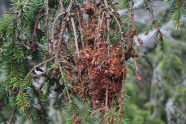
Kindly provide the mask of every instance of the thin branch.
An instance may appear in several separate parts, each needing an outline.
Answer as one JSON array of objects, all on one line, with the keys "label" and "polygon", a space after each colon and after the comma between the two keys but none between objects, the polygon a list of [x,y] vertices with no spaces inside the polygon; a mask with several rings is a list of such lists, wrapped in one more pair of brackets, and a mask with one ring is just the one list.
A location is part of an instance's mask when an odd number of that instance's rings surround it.
[{"label": "thin branch", "polygon": [[76,6],[77,16],[79,24],[80,35],[81,43],[82,41],[83,50],[85,48],[84,44],[83,31],[83,30],[81,26],[80,17],[80,13],[78,8]]},{"label": "thin branch", "polygon": [[91,116],[95,114],[100,111],[105,110],[105,108],[101,108],[91,113],[90,116]]},{"label": "thin branch", "polygon": [[135,66],[136,73],[137,72],[139,72],[139,67],[138,69],[137,63],[135,59],[136,58],[133,58]]},{"label": "thin branch", "polygon": [[32,76],[33,78],[37,78],[44,75],[49,71],[53,69],[54,68],[50,68],[41,73],[37,75]]},{"label": "thin branch", "polygon": [[[124,96],[125,94],[124,93],[125,93],[125,78],[126,78],[125,75],[123,74],[123,80],[122,80],[122,90],[121,90],[121,97],[120,97],[119,110],[118,110],[118,116],[117,116],[117,120],[118,120],[118,118],[122,117],[122,105],[123,105],[123,99],[124,99]],[[126,68],[125,65],[123,64],[123,70],[126,70]],[[119,120],[120,121],[120,120]],[[121,123],[121,122],[120,123]]]},{"label": "thin branch", "polygon": [[[48,0],[45,1],[46,11],[47,25],[46,25],[47,39],[47,47],[46,60],[48,60],[49,54],[49,32],[48,23],[49,19],[48,21],[49,15],[47,14],[49,14],[48,1]],[[48,61],[46,64],[46,71],[48,67]]]},{"label": "thin branch", "polygon": [[29,121],[30,119],[30,118],[34,110],[34,108],[30,113],[28,117]]},{"label": "thin branch", "polygon": [[6,95],[7,91],[5,91],[0,100],[0,104],[2,102]]},{"label": "thin branch", "polygon": [[154,25],[157,30],[156,39],[157,41],[158,32],[160,35],[160,41],[163,41],[163,37],[159,27],[158,24],[156,17],[154,16],[154,12],[149,2],[151,1],[149,0],[145,0],[148,6],[148,9],[152,17],[154,24]]},{"label": "thin branch", "polygon": [[134,17],[133,6],[133,2],[134,1],[130,0],[129,4],[130,8],[130,15],[129,13],[130,17],[130,21],[131,25],[130,32],[131,41],[133,41],[133,38],[135,34],[134,23]]},{"label": "thin branch", "polygon": [[106,98],[105,102],[106,114],[108,111],[108,86],[106,89]]},{"label": "thin branch", "polygon": [[8,124],[12,124],[13,118],[15,114],[16,108],[17,107],[13,107],[11,114],[9,118],[9,120]]},{"label": "thin branch", "polygon": [[59,2],[63,13],[65,11],[62,1],[63,0],[59,0]]},{"label": "thin branch", "polygon": [[71,1],[67,9],[67,13],[70,12],[71,9],[74,2],[74,0],[71,0]]},{"label": "thin branch", "polygon": [[[70,102],[73,114],[73,119],[75,116],[75,112],[73,108],[72,100],[70,96],[66,82],[64,81],[65,88],[67,93],[67,96]],[[60,78],[64,79],[64,76],[62,72],[63,72],[62,68],[60,63],[59,62],[59,67],[61,74],[62,77]]]},{"label": "thin branch", "polygon": [[110,12],[109,12],[111,16],[113,16],[119,28],[121,37],[121,40],[123,43],[124,39],[122,29],[120,24],[118,20],[114,14]]},{"label": "thin branch", "polygon": [[108,56],[110,56],[110,16],[108,12],[107,15],[107,32],[108,30],[107,35],[108,49]]},{"label": "thin branch", "polygon": [[43,62],[39,64],[32,68],[28,74],[25,76],[27,77],[33,72],[31,71],[35,71],[33,70],[40,66],[46,63],[47,62],[48,62],[54,59],[54,57],[50,58],[50,59]]},{"label": "thin branch", "polygon": [[24,46],[29,50],[32,49],[30,47],[25,44],[26,43],[16,41],[15,43],[20,44]]},{"label": "thin branch", "polygon": [[71,17],[72,28],[73,28],[75,40],[76,52],[76,54],[78,55],[78,59],[80,57],[79,48],[78,46],[77,35],[75,24],[73,17]]},{"label": "thin branch", "polygon": [[50,42],[54,43],[54,30],[55,24],[58,19],[62,14],[61,12],[55,19],[53,22],[52,27],[52,41]]},{"label": "thin branch", "polygon": [[68,25],[67,29],[68,28],[69,37],[72,47],[73,54],[75,62],[75,64],[77,64],[77,60],[74,49],[74,45],[73,40],[71,34],[70,26]]},{"label": "thin branch", "polygon": [[23,8],[24,9],[27,5],[29,2],[29,0],[27,0],[24,5]]}]

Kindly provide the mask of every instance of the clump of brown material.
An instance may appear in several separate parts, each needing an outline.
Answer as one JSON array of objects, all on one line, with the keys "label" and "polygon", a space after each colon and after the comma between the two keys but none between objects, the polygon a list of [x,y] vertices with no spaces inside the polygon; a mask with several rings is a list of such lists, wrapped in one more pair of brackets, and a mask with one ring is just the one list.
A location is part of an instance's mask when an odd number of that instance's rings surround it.
[{"label": "clump of brown material", "polygon": [[82,120],[82,117],[78,115],[77,115],[73,118],[75,123],[76,124],[80,124]]},{"label": "clump of brown material", "polygon": [[94,15],[94,7],[90,4],[88,5],[87,5],[85,9],[85,13],[89,15],[90,16]]},{"label": "clump of brown material", "polygon": [[[133,14],[130,15],[131,28],[127,32],[123,32],[125,26],[115,9],[110,8],[113,7],[112,2],[108,2],[105,0],[101,0],[97,3],[93,4],[94,3],[85,4],[82,6],[76,6],[77,17],[77,21],[74,21],[73,16],[70,16],[71,23],[69,25],[68,21],[64,22],[63,25],[68,25],[68,31],[73,53],[75,67],[73,75],[77,76],[77,80],[72,83],[72,91],[78,96],[82,97],[86,101],[91,102],[92,108],[97,110],[90,115],[92,115],[97,112],[106,113],[112,109],[115,104],[118,111],[118,117],[121,117],[122,109],[122,102],[125,94],[124,89],[124,83],[126,76],[127,72],[127,68],[125,63],[129,58],[135,59],[138,55],[134,48],[135,43],[134,39],[134,35],[138,35],[134,28],[133,19]],[[63,53],[66,53],[66,48],[58,47],[58,50],[55,51],[56,55],[55,60],[56,62],[60,60],[60,58],[64,57]],[[55,77],[62,71],[59,67],[54,69],[52,76]],[[74,115],[74,123],[81,123],[81,117]],[[65,26],[62,26],[58,36],[60,37],[65,31]],[[61,63],[62,67],[63,65],[70,68],[65,69],[71,72],[70,67],[66,63]],[[83,13],[88,15],[88,20],[84,21]],[[113,117],[109,119],[113,124],[116,119],[116,117]],[[66,43],[58,40],[59,46]],[[74,36],[71,35],[71,29],[73,29]],[[72,101],[68,94],[67,94],[69,101],[72,102]],[[138,70],[136,62],[135,64],[135,69]],[[119,32],[121,34],[118,36],[114,36]],[[114,37],[115,38],[120,41],[113,41]],[[143,44],[142,39],[138,43]],[[68,61],[70,60],[68,57],[64,59]],[[141,80],[139,76],[137,76],[138,80]],[[78,28],[79,32],[77,32],[76,28]],[[73,42],[73,38],[75,39],[75,43]],[[64,14],[65,17],[69,14]],[[67,20],[70,18],[66,18]]]},{"label": "clump of brown material", "polygon": [[[125,74],[122,66],[122,60],[121,62],[122,56],[122,52],[121,48],[117,47],[112,48],[110,52],[110,58],[108,55],[107,44],[106,46],[102,45],[103,46],[98,49],[92,50],[82,52],[81,57],[82,58],[78,64],[79,64],[78,68],[80,72],[79,73],[79,81],[82,83],[79,83],[80,88],[79,95],[87,98],[91,100],[94,109],[97,106],[101,107],[102,103],[104,104],[106,99],[106,89],[108,89],[108,99],[110,107],[112,103],[114,98],[116,98],[121,90],[122,86],[123,74]],[[77,86],[73,88],[75,90]]]},{"label": "clump of brown material", "polygon": [[140,75],[138,73],[136,76],[138,81],[141,81],[142,80]]},{"label": "clump of brown material", "polygon": [[[112,99],[117,97],[118,93],[121,91],[123,74],[122,69],[121,62],[122,52],[121,54],[121,49],[117,47],[112,49],[111,54],[111,58],[108,58],[108,56],[107,49],[103,47],[95,51],[95,53],[93,57],[95,61],[92,61],[90,65],[90,72],[92,81],[93,81],[91,89],[91,100],[93,104],[93,106],[101,106],[97,103],[105,103],[106,97],[106,89],[108,89],[108,99],[110,106],[112,102]],[[96,103],[95,101],[100,101]]]},{"label": "clump of brown material", "polygon": [[[73,87],[73,90],[75,94],[80,96],[86,100],[90,100],[94,109],[98,108],[99,107],[104,107],[107,103],[109,108],[110,107],[111,107],[114,101],[118,96],[122,89],[122,85],[123,77],[126,77],[126,69],[123,69],[124,61],[122,61],[123,55],[122,48],[118,45],[113,46],[115,47],[110,47],[108,41],[99,34],[100,30],[107,30],[107,25],[103,24],[101,25],[100,26],[101,22],[93,22],[92,20],[97,20],[100,21],[99,19],[99,15],[94,15],[94,9],[92,5],[88,4],[85,8],[85,13],[88,14],[91,19],[91,20],[89,19],[88,28],[86,25],[83,19],[82,12],[80,15],[81,20],[81,24],[85,32],[86,40],[85,38],[86,44],[86,48],[80,50],[80,59],[77,64],[78,74],[78,81],[76,85],[78,85]],[[104,19],[102,23],[106,22],[106,19]],[[101,14],[101,10],[100,13],[98,14]],[[105,91],[107,90],[108,92]]]}]

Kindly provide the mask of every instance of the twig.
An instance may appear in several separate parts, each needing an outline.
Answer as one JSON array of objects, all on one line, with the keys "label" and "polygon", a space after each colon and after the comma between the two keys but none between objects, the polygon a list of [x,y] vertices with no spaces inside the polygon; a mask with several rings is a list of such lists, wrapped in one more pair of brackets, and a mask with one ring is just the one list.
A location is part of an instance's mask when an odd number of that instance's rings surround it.
[{"label": "twig", "polygon": [[73,28],[75,40],[76,52],[76,54],[78,55],[78,59],[80,56],[79,49],[78,45],[77,36],[75,24],[73,17],[71,17],[72,28]]},{"label": "twig", "polygon": [[130,15],[129,13],[130,17],[130,24],[131,22],[130,34],[131,42],[133,42],[133,38],[135,34],[134,23],[134,17],[133,6],[133,2],[134,1],[130,0],[129,4],[130,8]]},{"label": "twig", "polygon": [[160,35],[160,41],[163,41],[163,37],[159,27],[158,24],[157,20],[154,15],[154,12],[149,2],[151,1],[149,0],[145,0],[148,6],[148,9],[152,17],[154,24],[154,25],[157,30],[156,37],[156,41],[158,38],[157,37],[159,32]]},{"label": "twig", "polygon": [[[108,86],[106,86],[106,94],[105,107],[105,116],[107,113],[109,109],[108,108]],[[105,117],[105,122],[109,124],[108,119],[108,117],[106,115]]]},{"label": "twig", "polygon": [[34,93],[38,101],[39,106],[40,104],[40,109],[42,110],[40,110],[43,115],[45,111],[41,101],[39,97],[40,97],[39,93],[37,92],[34,86],[32,86]]},{"label": "twig", "polygon": [[30,118],[34,110],[34,108],[29,115],[28,119],[30,120]]},{"label": "twig", "polygon": [[106,60],[110,58],[110,56],[109,56],[105,58],[98,68],[99,69],[101,69],[102,66]]},{"label": "twig", "polygon": [[69,37],[72,47],[73,54],[75,62],[76,65],[77,63],[77,59],[75,55],[74,46],[73,40],[71,34],[70,30],[70,26],[69,24],[67,28],[68,28]]},{"label": "twig", "polygon": [[5,91],[0,100],[0,104],[2,102],[6,95],[7,91]]},{"label": "twig", "polygon": [[26,43],[16,41],[15,43],[20,44],[24,46],[29,50],[32,49],[30,47],[25,44]]},{"label": "twig", "polygon": [[27,5],[29,1],[30,0],[27,0],[24,5],[23,8],[24,9]]},{"label": "twig", "polygon": [[67,9],[67,13],[70,12],[71,9],[74,2],[74,0],[71,0],[71,1]]},{"label": "twig", "polygon": [[123,43],[124,39],[123,34],[120,23],[119,22],[115,15],[113,13],[109,12],[111,16],[113,16],[119,28],[121,37],[121,40]]},{"label": "twig", "polygon": [[[47,47],[46,60],[48,60],[49,54],[49,33],[48,24],[48,20],[49,14],[48,16],[49,12],[48,5],[48,0],[45,1],[46,11],[47,25],[46,25],[47,39]],[[46,64],[46,71],[48,66],[48,61]]]},{"label": "twig", "polygon": [[[121,93],[121,97],[119,105],[119,109],[117,119],[118,121],[118,117],[119,119],[122,115],[122,108],[124,96],[124,92],[126,92],[124,90],[125,86],[124,88],[125,84],[125,78],[126,78],[124,74],[123,74],[122,87]],[[123,70],[126,70],[126,68],[124,64],[123,65]],[[121,123],[121,122],[120,121],[120,123]]]},{"label": "twig", "polygon": [[39,105],[40,105],[42,114],[44,114],[44,108],[39,97],[39,93],[37,97],[38,101]]},{"label": "twig", "polygon": [[108,12],[107,15],[107,32],[108,30],[107,35],[108,49],[108,56],[110,56],[110,16]]},{"label": "twig", "polygon": [[105,108],[101,108],[91,113],[90,116],[91,116],[98,112],[102,110],[105,110]]},{"label": "twig", "polygon": [[52,27],[52,41],[50,42],[54,43],[54,30],[55,24],[58,19],[62,14],[61,12],[55,19],[53,22]]},{"label": "twig", "polygon": [[136,71],[139,72],[139,69],[136,62],[135,57],[132,59],[134,60],[135,68]]},{"label": "twig", "polygon": [[[49,71],[53,69],[54,68],[52,68],[45,70],[45,71],[38,75],[37,75],[32,76],[35,78],[36,77],[37,78],[45,74]],[[45,82],[46,78],[39,88],[41,90],[44,85],[46,81]]]},{"label": "twig", "polygon": [[9,118],[9,120],[8,124],[12,124],[13,118],[15,114],[16,108],[17,107],[13,107],[11,114]]},{"label": "twig", "polygon": [[59,0],[60,6],[61,4],[62,12],[66,11],[65,10],[62,2],[62,0]]},{"label": "twig", "polygon": [[31,74],[33,70],[42,65],[45,64],[45,63],[50,61],[54,59],[54,57],[50,58],[50,59],[43,62],[39,64],[32,68],[28,74],[25,76],[27,77]]},{"label": "twig", "polygon": [[[96,36],[94,44],[95,47],[97,43],[98,45],[98,49],[99,48],[100,40],[99,39],[101,36],[100,31],[102,31],[100,28],[102,27],[103,19],[104,19],[105,11],[103,11],[103,9],[99,11],[98,24],[98,26],[95,32]],[[102,13],[102,18],[101,16]],[[98,41],[99,42],[97,42],[97,41]],[[96,47],[95,48],[96,50]]]},{"label": "twig", "polygon": [[37,120],[38,124],[41,124],[39,117],[37,117]]},{"label": "twig", "polygon": [[[65,88],[67,93],[67,96],[70,102],[73,114],[73,119],[75,116],[75,112],[73,108],[72,100],[71,100],[70,96],[66,82],[64,81]],[[60,63],[59,62],[59,67],[61,74],[62,77],[60,78],[64,79],[64,75],[62,73],[63,71]],[[58,61],[59,61],[59,60],[58,59]]]},{"label": "twig", "polygon": [[4,14],[18,14],[20,12],[10,12],[4,11]]},{"label": "twig", "polygon": [[80,9],[76,8],[78,21],[79,23],[80,37],[82,43],[83,49],[85,48],[84,43],[83,34],[83,30],[81,26],[80,17],[79,10]]},{"label": "twig", "polygon": [[108,112],[108,86],[106,89],[106,101],[105,101],[106,113]]},{"label": "twig", "polygon": [[179,20],[180,22],[179,18],[181,14],[181,8],[183,4],[183,0],[179,0],[179,3],[177,3],[178,5],[177,17],[176,24],[176,31],[178,29],[179,25]]}]

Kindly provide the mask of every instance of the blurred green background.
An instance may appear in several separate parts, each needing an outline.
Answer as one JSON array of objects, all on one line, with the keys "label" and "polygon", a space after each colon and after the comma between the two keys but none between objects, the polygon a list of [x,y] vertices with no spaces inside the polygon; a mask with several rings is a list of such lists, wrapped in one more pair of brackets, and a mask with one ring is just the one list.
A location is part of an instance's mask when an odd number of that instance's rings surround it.
[{"label": "blurred green background", "polygon": [[[151,23],[152,19],[147,11],[146,12],[140,7],[142,0],[135,0],[135,7],[134,11],[135,15],[135,20],[136,28],[141,38],[144,42],[144,44],[141,49],[145,55],[140,57],[137,60],[141,71],[142,81],[138,82],[135,75],[134,66],[132,60],[127,62],[129,71],[126,82],[127,88],[127,96],[125,99],[125,113],[127,118],[131,124],[186,124],[186,34],[186,18],[182,16],[180,29],[176,31],[172,24],[171,19],[171,9],[170,4],[162,0],[155,0],[151,3],[154,5],[155,15],[158,20],[162,23],[162,29],[164,36],[165,40],[166,48],[165,52],[161,52],[158,47],[154,42],[153,36],[154,32],[152,29],[148,36],[144,36],[147,26]],[[0,18],[5,10],[8,11],[11,4],[9,0],[0,0]],[[54,123],[62,123],[65,118],[60,117],[65,113],[61,112],[54,112],[50,115],[53,119]],[[124,0],[119,0],[118,12],[123,18],[127,14],[127,10],[123,6]],[[83,105],[86,103],[80,103]]]}]

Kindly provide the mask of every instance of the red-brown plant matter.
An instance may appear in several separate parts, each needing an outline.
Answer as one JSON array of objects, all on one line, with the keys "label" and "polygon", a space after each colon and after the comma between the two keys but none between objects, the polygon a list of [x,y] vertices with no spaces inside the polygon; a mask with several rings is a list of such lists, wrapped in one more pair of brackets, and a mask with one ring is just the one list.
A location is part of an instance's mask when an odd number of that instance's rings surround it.
[{"label": "red-brown plant matter", "polygon": [[[75,22],[73,18],[75,16],[67,11],[62,12],[65,19],[61,28],[60,32],[56,35],[57,45],[62,47],[54,46],[54,55],[54,62],[58,62],[63,58],[68,62],[71,60],[67,57],[64,57],[64,53],[67,53],[67,48],[64,47],[64,42],[62,37],[61,37],[64,33],[67,26],[69,37],[71,44],[73,53],[74,63],[76,65],[77,69],[74,74],[67,63],[60,63],[58,67],[53,69],[53,77],[63,71],[61,68],[63,66],[67,67],[67,71],[70,78],[73,74],[77,76],[77,80],[73,80],[72,86],[73,84],[72,90],[76,95],[82,97],[86,101],[91,101],[92,109],[99,109],[90,115],[92,115],[99,111],[103,113],[110,111],[116,103],[119,114],[117,118],[121,117],[122,102],[124,94],[124,82],[126,77],[127,71],[126,62],[129,58],[133,58],[135,62],[135,68],[138,72],[138,68],[136,64],[135,57],[138,57],[138,55],[133,47],[137,45],[136,44],[133,38],[137,34],[134,28],[134,16],[131,5],[130,20],[131,26],[129,31],[125,32],[122,32],[125,24],[123,23],[115,9],[111,7],[115,7],[115,3],[100,0],[98,3],[90,3],[79,6],[74,6],[77,13],[77,21]],[[111,31],[120,32],[119,41],[111,45],[110,40]],[[73,37],[71,34],[71,27],[74,33],[74,38],[75,42],[73,42]],[[73,111],[74,120],[77,120],[77,116]],[[117,119],[113,117],[109,119],[112,122]],[[85,21],[84,14],[88,16],[87,22]],[[139,73],[136,79],[141,80]],[[77,33],[77,28],[80,33],[78,38]],[[71,98],[67,95],[71,104],[72,101]],[[142,40],[137,41],[143,45]],[[69,20],[71,23],[67,24]],[[63,7],[61,1],[61,5],[63,9]]]}]

